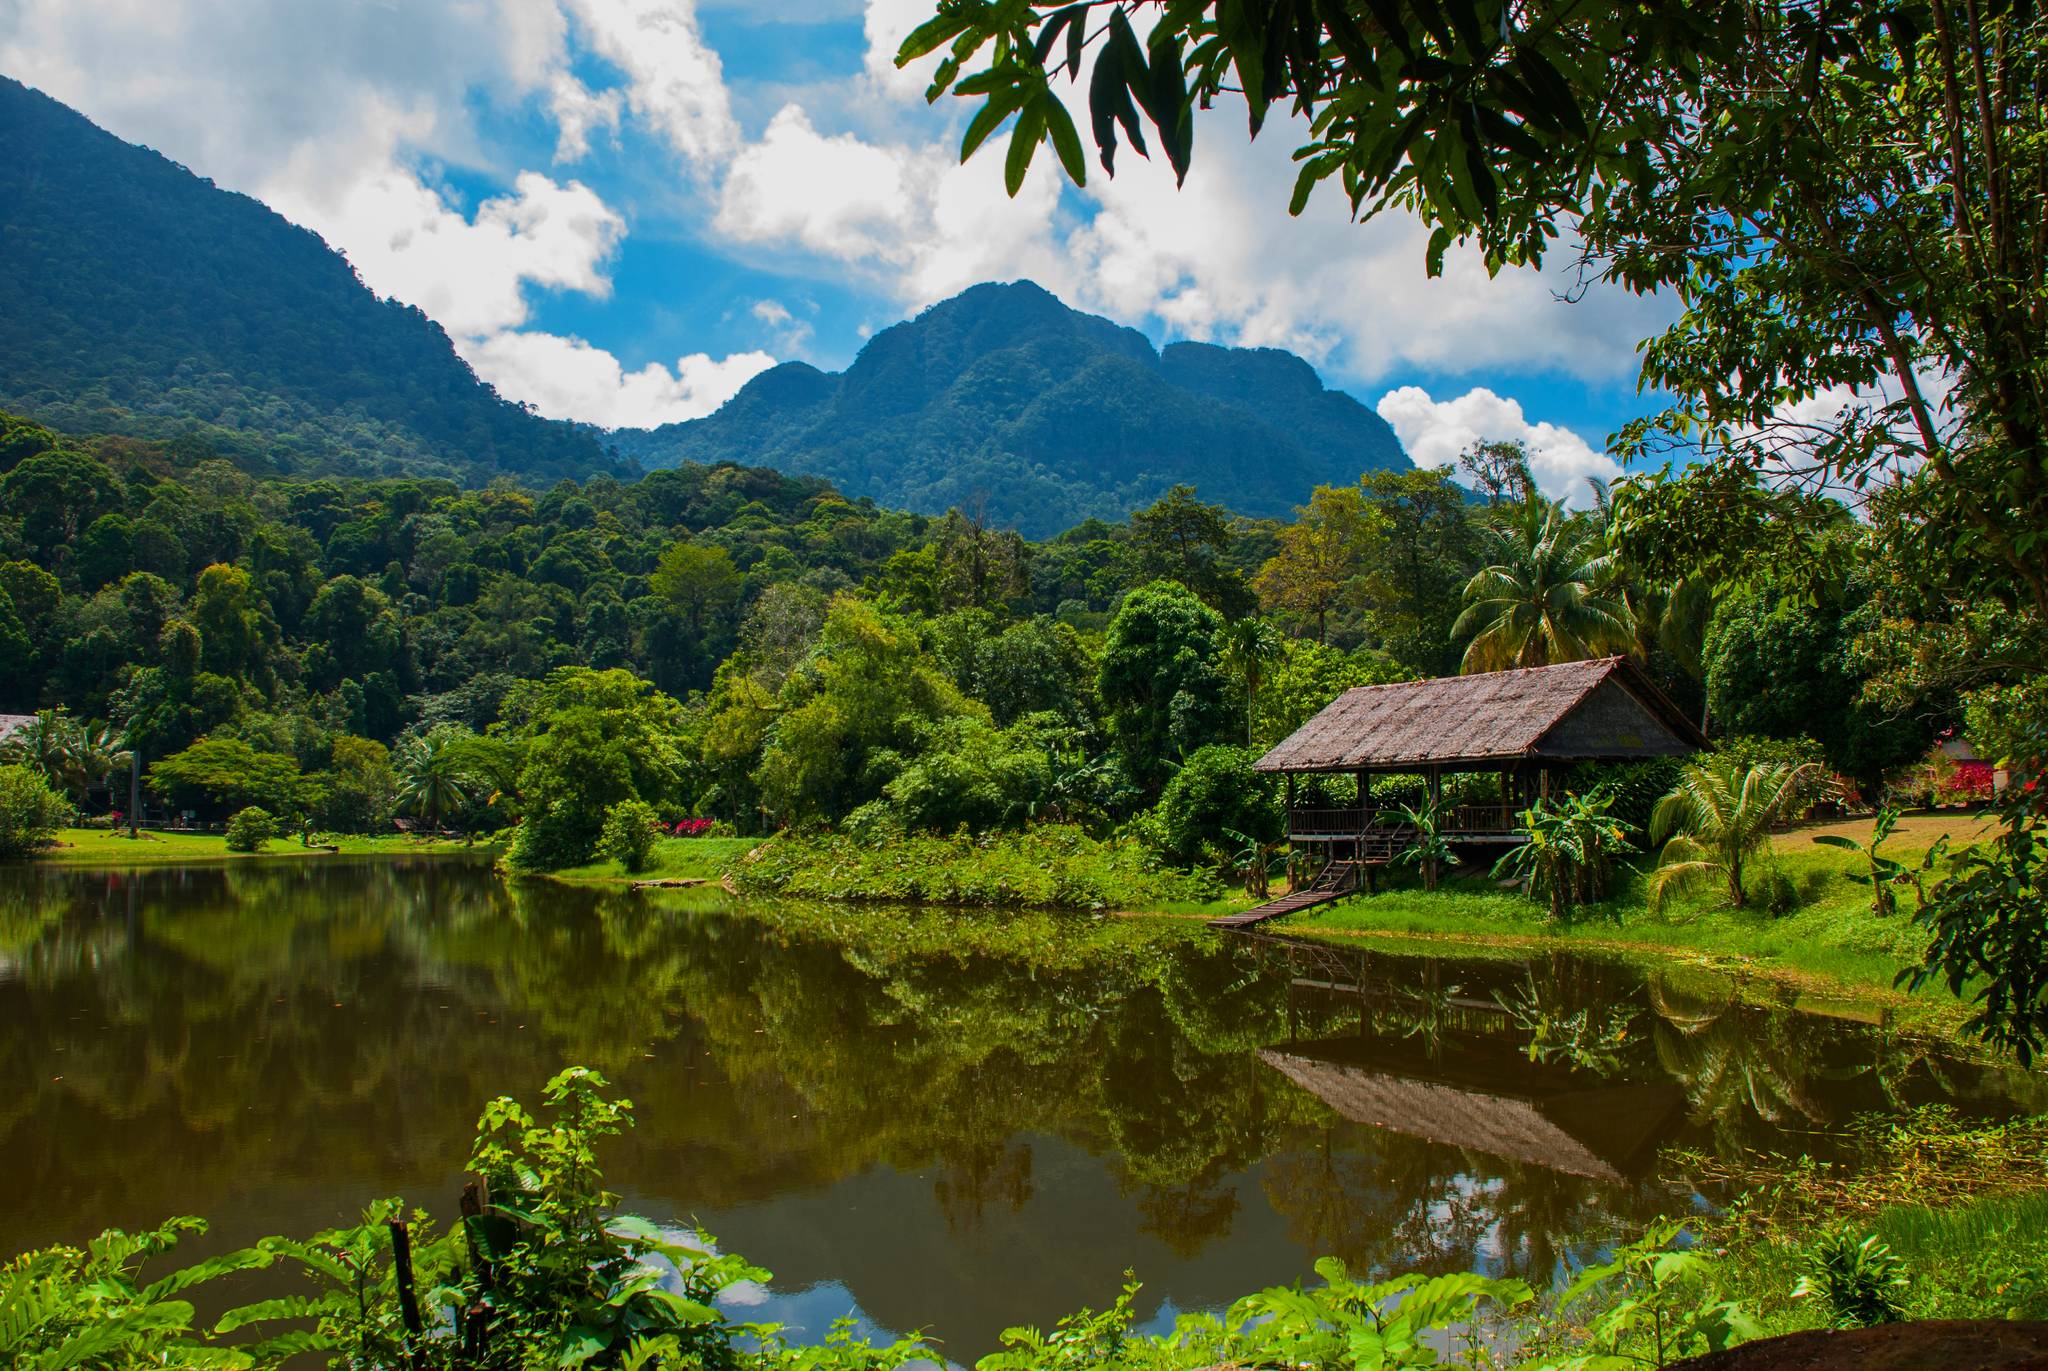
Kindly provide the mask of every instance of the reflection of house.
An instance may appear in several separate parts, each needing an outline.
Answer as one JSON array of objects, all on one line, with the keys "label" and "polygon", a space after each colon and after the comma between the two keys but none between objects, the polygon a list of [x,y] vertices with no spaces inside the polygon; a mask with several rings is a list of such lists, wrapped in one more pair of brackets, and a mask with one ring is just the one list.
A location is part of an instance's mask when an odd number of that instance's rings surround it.
[{"label": "reflection of house", "polygon": [[[1259,760],[1255,769],[1287,776],[1291,840],[1298,846],[1319,845],[1331,859],[1384,863],[1405,848],[1412,835],[1401,830],[1397,811],[1372,804],[1367,787],[1373,774],[1400,773],[1423,776],[1434,799],[1445,773],[1489,773],[1500,777],[1500,803],[1454,807],[1441,817],[1447,835],[1459,843],[1511,845],[1526,838],[1519,828],[1519,810],[1551,790],[1553,771],[1578,762],[1681,756],[1708,745],[1699,730],[1628,658],[1610,658],[1523,669],[1356,688],[1346,691]],[[1359,803],[1343,808],[1295,807],[1296,777],[1317,774],[1349,774],[1357,779]]]},{"label": "reflection of house", "polygon": [[1262,1059],[1348,1120],[1597,1181],[1619,1181],[1650,1152],[1680,1107],[1681,1095],[1671,1084],[1591,1084],[1533,1066],[1513,1050],[1480,1053],[1450,1049],[1434,1055],[1414,1040],[1346,1038],[1262,1050]]}]

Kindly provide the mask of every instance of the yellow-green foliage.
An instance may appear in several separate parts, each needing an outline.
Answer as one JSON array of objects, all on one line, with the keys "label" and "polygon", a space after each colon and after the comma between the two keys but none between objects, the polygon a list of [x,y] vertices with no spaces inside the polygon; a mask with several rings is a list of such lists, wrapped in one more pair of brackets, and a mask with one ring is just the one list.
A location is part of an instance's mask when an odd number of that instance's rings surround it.
[{"label": "yellow-green foliage", "polygon": [[777,837],[733,868],[734,888],[750,893],[973,906],[1140,910],[1213,899],[1222,892],[1207,875],[1161,868],[1157,858],[1139,844],[1099,842],[1075,828],[1047,825],[1017,833],[976,836],[909,835],[870,845],[839,837]]}]

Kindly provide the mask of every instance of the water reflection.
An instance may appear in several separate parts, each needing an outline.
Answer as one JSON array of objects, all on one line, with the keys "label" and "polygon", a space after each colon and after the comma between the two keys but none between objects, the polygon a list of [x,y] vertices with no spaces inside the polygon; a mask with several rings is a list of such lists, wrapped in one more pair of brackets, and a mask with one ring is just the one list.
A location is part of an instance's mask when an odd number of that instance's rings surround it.
[{"label": "water reflection", "polygon": [[565,1061],[600,1066],[638,1102],[640,1126],[614,1158],[613,1178],[635,1206],[661,1219],[696,1220],[779,1277],[752,1313],[824,1327],[849,1312],[895,1332],[931,1327],[963,1361],[991,1347],[998,1329],[1106,1300],[1129,1265],[1163,1308],[1209,1307],[1260,1284],[1298,1279],[1326,1251],[1363,1269],[1483,1267],[1545,1278],[1583,1237],[1684,1204],[1657,1168],[1658,1143],[1815,1147],[1851,1111],[1944,1098],[1987,1113],[2033,1103],[2034,1080],[1958,1063],[1880,1026],[1745,1003],[1730,983],[1698,973],[1654,978],[1596,959],[1456,963],[1218,935],[1177,922],[730,906],[720,895],[609,893],[503,882],[483,868],[428,862],[256,864],[129,874],[0,870],[0,1169],[0,1246],[10,1249],[191,1211],[215,1217],[221,1243],[337,1222],[374,1194],[450,1202],[478,1104],[500,1090],[528,1092]]}]

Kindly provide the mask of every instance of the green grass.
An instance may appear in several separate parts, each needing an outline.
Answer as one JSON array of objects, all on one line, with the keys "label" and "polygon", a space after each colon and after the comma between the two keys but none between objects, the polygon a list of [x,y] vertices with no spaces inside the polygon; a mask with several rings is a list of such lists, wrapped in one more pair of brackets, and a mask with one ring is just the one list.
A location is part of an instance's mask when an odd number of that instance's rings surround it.
[{"label": "green grass", "polygon": [[718,880],[729,868],[763,840],[756,838],[666,838],[656,841],[646,868],[638,872],[628,872],[615,860],[602,860],[546,874],[552,879],[583,883],[626,883],[649,880],[680,879]]},{"label": "green grass", "polygon": [[[321,848],[304,848],[294,835],[271,840],[262,852],[252,854],[227,851],[224,835],[144,831],[139,838],[131,839],[126,830],[86,829],[61,829],[56,845],[35,856],[34,862],[101,866],[160,865],[267,859],[309,859],[338,855]],[[454,853],[488,854],[496,848],[485,842],[472,845],[458,839],[418,839],[396,834],[383,836],[319,835],[316,840],[339,847],[342,856]]]},{"label": "green grass", "polygon": [[[1902,892],[1900,912],[1881,920],[1872,913],[1870,889],[1849,881],[1848,874],[1865,870],[1864,857],[1813,843],[1811,829],[1777,836],[1769,857],[1758,862],[1749,879],[1753,889],[1769,868],[1784,873],[1799,895],[1795,908],[1778,917],[1755,904],[1736,910],[1716,891],[1673,900],[1660,912],[1650,909],[1645,880],[1633,871],[1626,873],[1611,899],[1563,926],[1549,921],[1545,907],[1482,876],[1444,883],[1437,892],[1424,892],[1410,880],[1376,895],[1362,895],[1273,924],[1274,930],[1339,938],[1373,935],[1504,944],[1557,944],[1700,959],[1774,974],[1813,978],[1892,999],[1895,974],[1918,961],[1927,936],[1910,922],[1916,899],[1910,890]],[[1932,841],[1932,825],[1922,825],[1883,847],[1886,854],[1912,859]],[[1825,831],[1854,833],[1855,825],[1835,825]],[[1969,829],[1969,819],[1957,819],[1958,834]]]}]

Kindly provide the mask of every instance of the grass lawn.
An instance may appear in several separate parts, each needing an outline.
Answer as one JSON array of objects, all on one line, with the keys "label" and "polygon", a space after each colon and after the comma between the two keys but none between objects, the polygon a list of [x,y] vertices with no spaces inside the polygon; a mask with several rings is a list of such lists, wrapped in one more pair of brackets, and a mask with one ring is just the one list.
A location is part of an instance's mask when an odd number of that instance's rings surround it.
[{"label": "grass lawn", "polygon": [[[266,858],[310,859],[337,855],[320,848],[303,848],[295,835],[271,840],[262,852],[253,854],[227,851],[224,835],[146,831],[132,840],[125,829],[61,829],[55,846],[37,855],[34,861],[83,865],[147,865],[214,862]],[[433,853],[465,853],[484,855],[496,850],[490,843],[467,844],[459,839],[417,839],[395,834],[370,837],[326,835],[319,840],[334,844],[343,856],[372,855],[406,856]]]},{"label": "grass lawn", "polygon": [[[1918,962],[1927,937],[1909,921],[1918,901],[1910,889],[1900,891],[1900,912],[1882,920],[1872,915],[1870,889],[1846,878],[1867,868],[1862,855],[1815,844],[1814,837],[1825,832],[1868,841],[1871,819],[1796,828],[1774,838],[1769,854],[1756,862],[1748,877],[1753,889],[1770,868],[1784,873],[1797,893],[1796,907],[1778,917],[1755,905],[1735,910],[1721,892],[1702,889],[1652,912],[1642,876],[1629,872],[1612,898],[1565,927],[1549,922],[1546,908],[1482,875],[1446,882],[1435,892],[1423,892],[1411,877],[1377,895],[1356,897],[1266,926],[1274,931],[1341,938],[1397,936],[1501,945],[1564,945],[1685,957],[1785,977],[1834,983],[1893,1002],[1905,998],[1890,987],[1898,970]],[[1984,833],[1978,817],[1961,812],[1909,816],[1880,849],[1899,860],[1914,860],[1945,833],[1955,846]],[[1945,993],[1922,998],[1946,1012],[1956,1007]]]},{"label": "grass lawn", "polygon": [[602,860],[545,874],[553,879],[589,883],[628,883],[638,881],[672,879],[718,880],[729,867],[762,841],[758,838],[663,838],[656,842],[645,870],[629,873],[615,860]]}]

